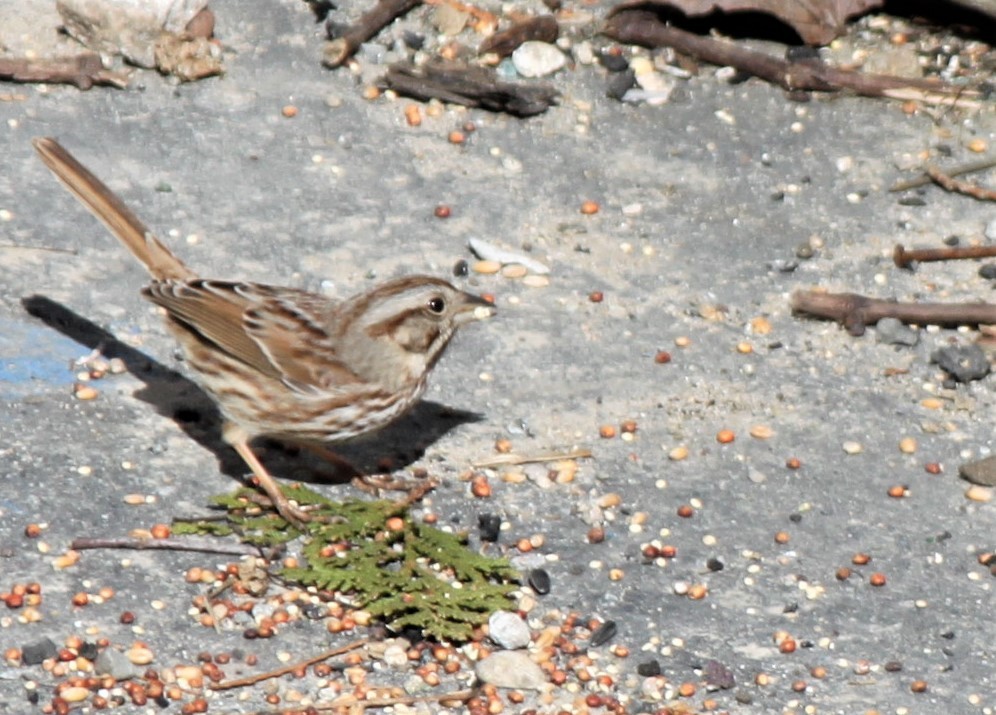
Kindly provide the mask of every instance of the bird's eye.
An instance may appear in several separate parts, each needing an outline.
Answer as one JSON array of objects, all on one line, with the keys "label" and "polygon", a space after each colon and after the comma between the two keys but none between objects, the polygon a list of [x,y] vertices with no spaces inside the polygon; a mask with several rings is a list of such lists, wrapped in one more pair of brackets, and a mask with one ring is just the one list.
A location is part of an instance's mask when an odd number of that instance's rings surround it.
[{"label": "bird's eye", "polygon": [[427,304],[430,311],[436,314],[442,314],[446,308],[444,299],[437,296],[430,299]]}]

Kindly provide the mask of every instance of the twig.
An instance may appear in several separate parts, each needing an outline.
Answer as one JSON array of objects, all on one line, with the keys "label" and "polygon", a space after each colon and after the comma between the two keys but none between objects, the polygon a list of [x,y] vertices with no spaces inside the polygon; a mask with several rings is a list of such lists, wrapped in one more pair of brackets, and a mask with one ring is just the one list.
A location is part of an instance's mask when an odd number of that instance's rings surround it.
[{"label": "twig", "polygon": [[344,34],[328,43],[325,48],[323,62],[326,67],[333,69],[339,67],[354,54],[361,44],[372,38],[395,19],[409,11],[421,3],[421,0],[380,0],[372,9],[362,15],[360,19],[346,30]]},{"label": "twig", "polygon": [[256,555],[260,553],[258,548],[246,545],[220,545],[192,539],[135,539],[77,538],[71,543],[70,548],[75,550],[98,549],[168,550],[173,551],[188,551],[240,556],[245,555]]},{"label": "twig", "polygon": [[996,246],[947,247],[930,249],[907,249],[898,243],[894,250],[893,259],[896,266],[900,268],[910,268],[914,262],[929,262],[951,260],[996,257]]},{"label": "twig", "polygon": [[948,191],[965,194],[979,200],[986,201],[996,201],[996,191],[991,190],[968,182],[957,180],[934,165],[926,165],[925,170],[926,174],[937,184]]},{"label": "twig", "polygon": [[912,88],[943,95],[956,96],[968,94],[961,88],[927,80],[857,72],[832,67],[816,62],[791,62],[729,42],[704,37],[664,24],[652,11],[624,10],[615,14],[607,21],[603,33],[621,42],[652,47],[669,46],[682,53],[713,64],[734,67],[789,90],[837,91],[847,89],[864,96],[889,96],[890,92]]},{"label": "twig", "polygon": [[254,684],[291,673],[301,668],[305,668],[333,657],[347,653],[362,647],[369,643],[368,639],[360,639],[344,646],[326,651],[317,655],[277,669],[237,679],[219,682],[211,685],[212,690],[227,690]]},{"label": "twig", "polygon": [[501,57],[506,57],[510,55],[525,42],[530,40],[551,43],[556,42],[559,32],[559,28],[555,17],[551,15],[543,15],[522,21],[485,39],[478,48],[478,54],[494,53]]},{"label": "twig", "polygon": [[948,326],[996,324],[996,304],[982,303],[949,304],[929,303],[904,303],[879,300],[852,293],[829,293],[808,290],[794,292],[790,301],[793,312],[832,319],[842,324],[852,336],[864,335],[866,326],[873,325],[883,318],[891,317],[906,323]]},{"label": "twig", "polygon": [[375,708],[384,708],[399,705],[413,706],[422,703],[465,703],[478,694],[479,688],[470,688],[458,691],[453,691],[437,695],[419,696],[410,696],[394,698],[379,698],[358,700],[353,696],[347,695],[341,696],[329,703],[324,703],[313,706],[317,710],[322,711],[337,710],[347,706],[357,707],[360,711]]},{"label": "twig", "polygon": [[127,75],[104,69],[100,56],[95,53],[84,53],[73,57],[29,59],[21,58],[0,58],[0,78],[21,83],[71,84],[82,90],[86,90],[95,85],[109,85],[124,89],[128,83]]},{"label": "twig", "polygon": [[591,449],[581,448],[566,452],[556,453],[557,452],[530,456],[510,454],[503,454],[490,459],[474,463],[472,466],[476,468],[485,468],[509,465],[517,465],[533,463],[544,463],[572,459],[593,458]]},{"label": "twig", "polygon": [[[947,176],[954,177],[969,173],[973,173],[979,171],[983,171],[996,166],[996,156],[969,163],[950,169],[945,172]],[[889,190],[891,192],[899,192],[908,190],[930,184],[933,180],[926,172],[918,177],[894,184]]]},{"label": "twig", "polygon": [[383,79],[384,85],[402,95],[412,97],[423,101],[435,98],[445,102],[507,113],[522,117],[532,116],[546,111],[554,102],[557,96],[556,89],[546,84],[501,81],[494,70],[484,67],[437,61],[417,67],[407,63],[398,63],[391,65]]}]

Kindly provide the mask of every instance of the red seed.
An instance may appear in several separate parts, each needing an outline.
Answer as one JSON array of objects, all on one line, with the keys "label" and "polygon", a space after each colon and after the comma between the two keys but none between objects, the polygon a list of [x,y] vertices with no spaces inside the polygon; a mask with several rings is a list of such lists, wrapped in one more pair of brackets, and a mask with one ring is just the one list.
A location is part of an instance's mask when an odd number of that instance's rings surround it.
[{"label": "red seed", "polygon": [[449,218],[451,215],[451,208],[447,205],[440,204],[435,207],[434,213],[435,217],[442,219]]}]

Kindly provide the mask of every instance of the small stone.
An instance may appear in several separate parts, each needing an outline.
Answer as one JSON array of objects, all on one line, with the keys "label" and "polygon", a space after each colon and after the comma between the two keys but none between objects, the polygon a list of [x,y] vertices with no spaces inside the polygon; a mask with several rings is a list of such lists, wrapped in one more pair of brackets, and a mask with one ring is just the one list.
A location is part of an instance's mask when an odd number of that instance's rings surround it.
[{"label": "small stone", "polygon": [[875,326],[877,342],[885,344],[912,346],[916,345],[919,340],[919,333],[895,318],[888,317],[878,321]]},{"label": "small stone", "polygon": [[[980,267],[978,273],[981,278],[988,280],[996,279],[996,263],[986,263]],[[994,227],[994,233],[996,233],[996,227]]]},{"label": "small stone", "polygon": [[648,661],[637,664],[637,673],[643,677],[655,677],[661,675],[662,671],[660,663],[657,659]]},{"label": "small stone", "polygon": [[530,629],[523,619],[516,614],[508,611],[496,611],[489,619],[489,638],[506,650],[515,650],[527,647],[531,641]]},{"label": "small stone", "polygon": [[991,219],[986,225],[984,230],[984,234],[986,238],[992,241],[996,241],[996,219]]},{"label": "small stone", "polygon": [[618,630],[615,621],[607,620],[592,632],[590,642],[593,647],[598,647],[614,639]]},{"label": "small stone", "polygon": [[512,62],[519,75],[529,78],[542,77],[552,74],[566,65],[566,57],[555,45],[536,41],[527,41],[518,47],[512,54]]},{"label": "small stone", "polygon": [[119,651],[113,648],[107,647],[99,654],[94,662],[94,670],[97,675],[108,675],[118,681],[122,681],[134,677],[135,673],[134,667],[127,657]]},{"label": "small stone", "polygon": [[598,56],[599,63],[608,71],[614,73],[618,73],[626,71],[629,67],[629,62],[623,55],[610,52],[600,52]]},{"label": "small stone", "polygon": [[506,650],[494,653],[478,663],[475,668],[475,672],[478,678],[485,683],[498,687],[528,690],[539,690],[548,682],[543,670],[522,651],[510,651]]},{"label": "small stone", "polygon": [[551,588],[551,580],[549,574],[545,569],[539,568],[530,571],[527,578],[528,585],[539,595],[545,595],[549,593]]},{"label": "small stone", "polygon": [[441,34],[450,36],[458,34],[463,30],[470,18],[470,13],[460,9],[453,5],[444,3],[436,6],[432,16],[432,23]]},{"label": "small stone", "polygon": [[984,459],[964,464],[959,467],[959,477],[974,484],[990,487],[996,487],[996,454]]},{"label": "small stone", "polygon": [[964,383],[983,378],[990,372],[990,365],[984,349],[977,345],[955,346],[938,349],[931,356],[931,360],[952,376],[956,381]]},{"label": "small stone", "polygon": [[628,91],[636,85],[636,75],[630,68],[625,71],[614,73],[609,78],[606,88],[606,96],[617,101],[622,101]]},{"label": "small stone", "polygon": [[49,638],[44,638],[33,643],[21,647],[22,664],[27,665],[38,665],[48,658],[54,658],[58,653],[58,649],[55,643]]}]

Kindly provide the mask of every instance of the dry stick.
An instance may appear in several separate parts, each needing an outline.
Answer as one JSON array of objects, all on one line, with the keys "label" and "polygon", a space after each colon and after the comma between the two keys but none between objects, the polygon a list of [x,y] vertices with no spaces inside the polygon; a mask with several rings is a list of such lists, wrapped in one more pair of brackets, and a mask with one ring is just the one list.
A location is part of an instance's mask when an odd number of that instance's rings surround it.
[{"label": "dry stick", "polygon": [[84,53],[73,57],[32,59],[16,58],[0,58],[0,79],[23,83],[72,84],[83,91],[89,89],[94,85],[109,85],[124,89],[128,83],[128,76],[104,69],[100,56],[95,53]]},{"label": "dry stick", "polygon": [[996,257],[996,246],[949,247],[926,249],[907,249],[898,243],[894,250],[893,259],[896,266],[900,268],[910,268],[914,262],[929,262],[951,260]]},{"label": "dry stick", "polygon": [[983,201],[996,201],[996,191],[990,190],[971,183],[957,180],[933,165],[927,165],[924,170],[932,180],[947,191],[961,193]]},{"label": "dry stick", "polygon": [[[954,177],[985,170],[996,166],[996,157],[990,157],[979,161],[968,163],[948,170],[944,173],[949,177]],[[890,192],[898,192],[920,187],[932,183],[933,179],[925,173],[920,176],[906,181],[898,182],[889,189]]]},{"label": "dry stick", "polygon": [[246,555],[257,555],[261,552],[258,548],[246,545],[214,545],[194,540],[166,539],[116,539],[94,538],[78,538],[71,543],[70,548],[75,550],[98,549],[168,550],[175,551],[189,551],[241,556]]},{"label": "dry stick", "polygon": [[30,246],[18,244],[0,244],[0,249],[28,250],[29,251],[42,251],[60,253],[64,253],[72,255],[78,255],[78,251],[75,249],[69,249],[45,246]]},{"label": "dry stick", "polygon": [[372,9],[367,12],[340,37],[327,44],[324,53],[323,63],[326,67],[334,69],[340,66],[354,54],[361,44],[372,38],[395,19],[409,11],[421,3],[421,0],[380,0]]},{"label": "dry stick", "polygon": [[798,90],[835,91],[848,89],[865,96],[886,96],[886,90],[913,87],[927,91],[955,95],[963,91],[959,88],[926,80],[856,72],[835,68],[816,62],[790,62],[728,42],[701,36],[662,23],[653,12],[626,10],[613,15],[607,22],[603,33],[621,42],[652,47],[669,46],[682,53],[716,65],[734,67],[778,85],[789,91]]},{"label": "dry stick", "polygon": [[982,303],[949,304],[929,303],[901,303],[875,299],[852,293],[827,293],[808,290],[794,292],[790,301],[793,312],[832,319],[844,325],[851,335],[858,336],[864,334],[866,326],[873,325],[883,318],[894,318],[906,323],[925,325],[957,326],[964,325],[996,324],[996,304]]},{"label": "dry stick", "polygon": [[224,681],[211,685],[212,690],[226,690],[255,684],[273,678],[279,677],[286,674],[291,673],[300,668],[305,668],[333,657],[344,654],[364,646],[368,643],[369,639],[362,639],[341,647],[329,650],[293,664],[270,671],[232,680]]},{"label": "dry stick", "polygon": [[437,695],[417,696],[409,696],[394,698],[382,698],[359,700],[351,696],[341,696],[329,703],[318,704],[311,706],[320,711],[338,710],[346,706],[356,707],[361,711],[372,708],[383,708],[398,705],[412,706],[421,703],[448,703],[465,703],[479,693],[479,688],[469,688],[458,691],[453,691]]},{"label": "dry stick", "polygon": [[593,456],[591,450],[584,448],[561,453],[551,453],[529,456],[510,454],[500,455],[491,459],[473,463],[474,468],[485,468],[509,465],[517,465],[533,463],[544,463],[563,460],[589,458]]}]

